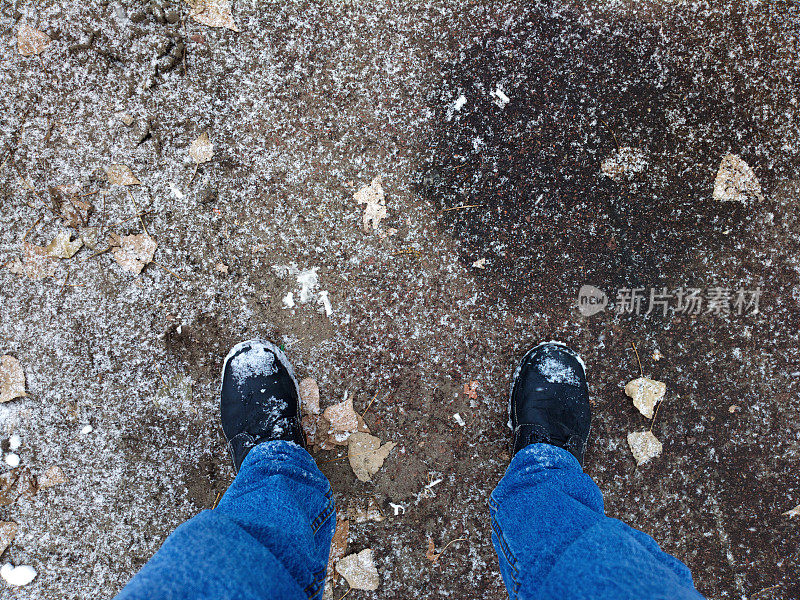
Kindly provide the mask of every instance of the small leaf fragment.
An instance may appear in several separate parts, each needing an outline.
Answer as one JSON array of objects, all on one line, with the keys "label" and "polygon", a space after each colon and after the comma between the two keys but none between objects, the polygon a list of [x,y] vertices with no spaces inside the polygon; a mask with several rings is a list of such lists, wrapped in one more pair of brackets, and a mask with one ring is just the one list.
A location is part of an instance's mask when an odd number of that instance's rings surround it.
[{"label": "small leaf fragment", "polygon": [[118,239],[119,243],[113,250],[113,256],[116,262],[125,269],[137,275],[140,274],[144,267],[152,261],[158,243],[146,233],[136,235],[123,236]]},{"label": "small leaf fragment", "polygon": [[25,385],[25,374],[18,359],[9,355],[4,355],[0,360],[0,403],[4,403],[14,399],[26,396]]},{"label": "small leaf fragment", "polygon": [[48,35],[43,32],[23,24],[18,30],[17,37],[18,52],[23,56],[28,56],[37,55],[43,52],[50,43],[51,39]]},{"label": "small leaf fragment", "polygon": [[51,243],[46,248],[47,255],[57,258],[68,259],[73,257],[83,245],[83,240],[79,237],[73,241],[71,239],[71,232],[65,230],[58,233]]},{"label": "small leaf fragment", "polygon": [[53,465],[47,469],[47,471],[37,479],[39,489],[47,488],[66,483],[68,482],[68,480],[62,469],[58,465]]},{"label": "small leaf fragment", "polygon": [[109,183],[113,184],[126,186],[137,185],[141,185],[141,183],[128,166],[120,164],[112,164],[106,170]]},{"label": "small leaf fragment", "polygon": [[728,153],[723,159],[714,182],[713,196],[715,200],[723,202],[736,201],[744,203],[751,199],[764,200],[761,185],[751,167],[737,155]]},{"label": "small leaf fragment", "polygon": [[318,415],[320,412],[320,394],[318,385],[315,379],[307,377],[299,382],[299,392],[303,414],[311,414]]},{"label": "small leaf fragment", "polygon": [[208,162],[213,158],[214,152],[213,144],[210,141],[208,133],[204,131],[191,143],[189,151],[191,157],[196,163],[200,164]]},{"label": "small leaf fragment", "polygon": [[369,186],[364,186],[353,195],[353,199],[359,204],[365,204],[364,212],[362,218],[362,226],[365,231],[369,231],[370,225],[374,231],[378,229],[381,220],[387,217],[387,208],[385,202],[385,196],[381,181],[381,176],[376,176]]},{"label": "small leaf fragment", "polygon": [[627,439],[629,446],[638,466],[645,463],[661,454],[663,447],[661,443],[651,431],[643,431],[641,432],[632,432],[628,434]]},{"label": "small leaf fragment", "polygon": [[646,378],[641,377],[631,381],[625,386],[624,390],[626,394],[633,399],[633,404],[647,419],[653,419],[655,405],[664,398],[666,390],[666,383]]},{"label": "small leaf fragment", "polygon": [[356,554],[352,554],[344,557],[336,563],[336,571],[343,576],[352,589],[365,590],[373,591],[377,590],[380,584],[380,577],[374,563],[373,550],[368,548]]}]

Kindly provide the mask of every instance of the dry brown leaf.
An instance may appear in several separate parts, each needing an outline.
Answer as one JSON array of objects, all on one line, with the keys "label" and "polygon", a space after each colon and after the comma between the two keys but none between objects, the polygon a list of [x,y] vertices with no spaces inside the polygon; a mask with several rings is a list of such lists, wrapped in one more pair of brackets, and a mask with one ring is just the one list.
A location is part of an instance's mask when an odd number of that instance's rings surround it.
[{"label": "dry brown leaf", "polygon": [[13,540],[17,532],[18,528],[16,523],[8,521],[0,521],[0,557],[4,553]]},{"label": "dry brown leaf", "polygon": [[627,439],[629,446],[638,466],[643,464],[661,454],[663,447],[661,443],[651,431],[643,431],[641,432],[633,432],[628,434]]},{"label": "dry brown leaf", "polygon": [[471,381],[464,384],[464,393],[468,398],[473,399],[477,399],[477,395],[478,381]]},{"label": "dry brown leaf", "polygon": [[344,557],[337,562],[336,567],[336,571],[343,576],[352,589],[376,591],[380,584],[380,577],[374,562],[373,553],[373,549],[366,549],[356,554],[352,554]]},{"label": "dry brown leaf", "polygon": [[323,414],[330,423],[333,430],[341,432],[352,432],[357,430],[359,423],[357,414],[354,410],[352,396],[348,396],[340,403],[327,407]]},{"label": "dry brown leaf", "polygon": [[87,224],[89,216],[93,207],[90,203],[76,199],[74,200],[67,200],[61,203],[60,209],[60,213],[65,225],[76,229]]},{"label": "dry brown leaf", "polygon": [[237,32],[241,31],[236,26],[233,20],[231,8],[229,0],[185,0],[190,7],[190,16],[196,21],[202,24],[212,27],[223,27]]},{"label": "dry brown leaf", "polygon": [[16,484],[19,478],[21,468],[15,468],[0,475],[0,507],[9,505],[16,501],[19,495]]},{"label": "dry brown leaf", "polygon": [[214,149],[207,132],[204,132],[191,143],[189,151],[190,155],[195,162],[199,164],[209,162],[213,157],[214,153]]},{"label": "dry brown leaf", "polygon": [[62,484],[69,482],[60,466],[53,465],[42,475],[37,480],[39,489],[47,488]]},{"label": "dry brown leaf", "polygon": [[713,198],[718,201],[736,201],[744,203],[754,198],[760,201],[764,200],[761,186],[752,168],[738,156],[730,153],[723,158],[714,183]]},{"label": "dry brown leaf", "polygon": [[53,276],[57,270],[58,264],[58,260],[49,255],[45,247],[37,246],[24,241],[23,245],[22,260],[17,260],[12,263],[10,267],[11,272],[20,275],[25,275],[31,279],[38,280]]},{"label": "dry brown leaf", "polygon": [[23,56],[28,56],[37,55],[43,52],[50,43],[51,39],[48,35],[43,32],[23,24],[18,30],[17,35],[17,44],[19,53]]},{"label": "dry brown leaf", "polygon": [[20,363],[16,358],[9,355],[4,355],[0,360],[0,403],[4,403],[14,399],[26,396],[25,385],[25,375]]},{"label": "dry brown leaf", "polygon": [[215,271],[219,272],[219,273],[227,275],[229,272],[229,266],[221,262],[217,262],[214,266]]},{"label": "dry brown leaf", "polygon": [[652,420],[654,413],[654,409],[657,403],[663,399],[666,391],[666,384],[662,382],[646,378],[641,377],[631,381],[625,386],[624,390],[626,394],[633,399],[634,406],[647,418]]},{"label": "dry brown leaf", "polygon": [[397,445],[393,442],[389,442],[382,445],[379,438],[363,432],[357,432],[350,436],[348,442],[348,457],[351,467],[359,481],[370,481],[372,476],[382,467],[391,450]]},{"label": "dry brown leaf", "polygon": [[113,250],[113,256],[117,263],[127,270],[137,275],[140,274],[143,268],[152,261],[157,245],[157,243],[146,233],[135,235],[119,237],[119,244]]},{"label": "dry brown leaf", "polygon": [[130,168],[125,165],[119,164],[113,164],[106,169],[108,179],[109,183],[113,184],[126,186],[137,185],[141,185],[141,182],[135,177]]},{"label": "dry brown leaf", "polygon": [[31,498],[37,493],[39,488],[37,479],[36,478],[28,467],[21,468],[17,482],[17,489],[20,495],[24,495],[29,498]]},{"label": "dry brown leaf", "polygon": [[364,213],[362,217],[362,226],[365,231],[369,231],[370,225],[374,231],[378,229],[381,220],[387,217],[387,208],[385,202],[385,196],[381,181],[381,176],[376,176],[369,186],[364,186],[353,195],[354,200],[359,204],[365,204]]},{"label": "dry brown leaf", "polygon": [[45,248],[48,255],[57,258],[68,259],[73,257],[83,245],[83,241],[80,237],[74,241],[70,240],[72,236],[71,232],[65,230],[58,233],[51,243]]},{"label": "dry brown leaf", "polygon": [[310,377],[306,377],[299,382],[299,392],[301,403],[303,413],[318,415],[320,412],[320,397],[319,388],[316,380]]}]

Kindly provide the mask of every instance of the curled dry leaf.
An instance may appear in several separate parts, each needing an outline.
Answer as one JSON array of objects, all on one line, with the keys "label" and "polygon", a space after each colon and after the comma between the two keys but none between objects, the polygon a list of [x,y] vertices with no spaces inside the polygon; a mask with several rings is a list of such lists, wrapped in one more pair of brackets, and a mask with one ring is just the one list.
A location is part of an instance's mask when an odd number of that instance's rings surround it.
[{"label": "curled dry leaf", "polygon": [[4,403],[14,399],[26,396],[25,387],[25,375],[18,359],[9,355],[4,355],[0,360],[0,403]]},{"label": "curled dry leaf", "polygon": [[336,571],[343,576],[352,589],[376,591],[380,584],[380,577],[374,562],[373,553],[373,549],[366,549],[356,554],[352,554],[340,559],[336,565]]},{"label": "curled dry leaf", "polygon": [[15,537],[18,527],[16,523],[8,521],[0,521],[0,557],[11,543]]},{"label": "curled dry leaf", "polygon": [[53,465],[42,475],[38,477],[37,481],[39,489],[47,488],[62,484],[69,482],[62,469],[58,465]]},{"label": "curled dry leaf", "polygon": [[336,574],[335,565],[346,553],[348,544],[349,528],[349,520],[337,519],[335,532],[332,539],[327,568],[325,591],[322,598],[332,598],[333,585],[335,582]]},{"label": "curled dry leaf", "polygon": [[714,183],[713,198],[718,201],[736,201],[744,203],[751,199],[764,200],[761,186],[752,168],[738,156],[730,153],[723,158]]},{"label": "curled dry leaf", "polygon": [[209,162],[213,157],[214,153],[214,149],[207,132],[204,132],[191,143],[189,151],[190,155],[195,162],[199,164]]},{"label": "curled dry leaf", "polygon": [[137,185],[141,185],[141,182],[135,177],[130,168],[125,165],[119,164],[113,164],[106,169],[108,179],[109,183],[113,184],[126,186]]},{"label": "curled dry leaf", "polygon": [[23,56],[29,56],[41,54],[51,41],[51,38],[43,32],[23,24],[18,30],[17,35],[17,44],[19,53]]},{"label": "curled dry leaf", "polygon": [[478,381],[474,380],[464,384],[464,393],[468,398],[473,399],[477,399],[477,395]]},{"label": "curled dry leaf", "polygon": [[319,415],[320,411],[320,395],[317,382],[312,377],[307,377],[299,382],[299,392],[301,403],[302,413],[307,414]]},{"label": "curled dry leaf", "polygon": [[348,442],[348,457],[351,467],[359,481],[370,481],[372,476],[382,467],[391,450],[397,445],[393,441],[382,445],[379,438],[363,432],[357,432],[350,436]]},{"label": "curled dry leaf", "polygon": [[647,419],[653,419],[655,405],[664,398],[666,390],[666,384],[662,382],[640,377],[631,381],[625,386],[624,390],[626,394],[633,399],[633,404]]},{"label": "curled dry leaf", "polygon": [[51,243],[45,248],[48,255],[57,258],[68,259],[73,257],[83,245],[83,238],[78,238],[72,242],[71,238],[72,236],[71,232],[65,230],[58,233]]},{"label": "curled dry leaf", "polygon": [[630,448],[638,466],[643,464],[661,454],[663,447],[661,443],[651,431],[643,431],[641,432],[632,432],[628,434],[627,439]]},{"label": "curled dry leaf", "polygon": [[116,262],[125,269],[137,275],[140,274],[143,268],[152,261],[157,245],[155,241],[146,233],[136,235],[124,236],[118,238],[112,239],[112,245],[116,246],[113,250],[113,256]]},{"label": "curled dry leaf", "polygon": [[362,225],[365,231],[369,230],[371,226],[376,231],[379,227],[380,221],[387,217],[387,208],[385,202],[385,196],[381,181],[381,176],[376,176],[369,186],[364,186],[354,194],[353,198],[359,204],[365,204],[364,213],[362,217]]},{"label": "curled dry leaf", "polygon": [[240,31],[236,26],[233,20],[231,8],[229,0],[185,0],[190,7],[190,16],[199,23],[212,27],[224,27],[236,32]]},{"label": "curled dry leaf", "polygon": [[434,562],[438,561],[439,555],[435,550],[435,546],[434,542],[431,537],[427,537],[427,546],[426,557],[429,561]]}]

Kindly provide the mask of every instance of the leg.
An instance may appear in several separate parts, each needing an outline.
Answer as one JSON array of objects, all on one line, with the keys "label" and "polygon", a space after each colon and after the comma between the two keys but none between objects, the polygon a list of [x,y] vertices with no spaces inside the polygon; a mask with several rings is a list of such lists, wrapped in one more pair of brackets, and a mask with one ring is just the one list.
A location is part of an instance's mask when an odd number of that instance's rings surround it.
[{"label": "leg", "polygon": [[681,562],[663,552],[652,538],[604,514],[602,495],[596,485],[582,470],[584,451],[589,434],[591,415],[585,369],[578,355],[560,343],[549,342],[536,347],[526,354],[514,376],[509,409],[515,455],[504,477],[490,498],[492,539],[499,558],[503,577],[512,599],[669,600],[703,599],[694,588],[690,572]]},{"label": "leg", "polygon": [[216,509],[203,512],[176,529],[156,554],[120,594],[117,600],[186,600],[204,598],[220,600],[320,599],[323,590],[331,541],[335,527],[334,501],[329,483],[305,449],[305,438],[301,428],[298,386],[291,365],[283,352],[271,343],[259,339],[236,344],[223,364],[220,397],[221,420],[237,476]]},{"label": "leg", "polygon": [[175,530],[159,550],[118,596],[117,600],[177,600],[203,598],[248,600],[297,599],[320,598],[323,589],[330,546],[335,524],[334,504],[330,485],[307,452],[296,444],[286,441],[272,441],[257,445],[248,453],[234,482],[226,492],[216,509],[204,511]]},{"label": "leg", "polygon": [[567,451],[551,444],[533,443],[516,454],[504,477],[492,494],[490,502],[493,543],[499,557],[502,575],[512,599],[549,598],[635,600],[678,600],[703,598],[694,588],[690,571],[678,560],[663,552],[651,537],[603,514],[603,496],[590,477],[584,474],[577,459]]}]

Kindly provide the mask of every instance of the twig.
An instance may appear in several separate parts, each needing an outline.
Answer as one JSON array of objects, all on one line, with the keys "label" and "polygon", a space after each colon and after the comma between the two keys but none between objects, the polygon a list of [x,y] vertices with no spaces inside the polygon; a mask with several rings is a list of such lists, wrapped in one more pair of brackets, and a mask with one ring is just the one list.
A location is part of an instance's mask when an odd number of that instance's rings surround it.
[{"label": "twig", "polygon": [[28,234],[35,228],[42,219],[44,217],[40,216],[36,221],[25,233],[22,239],[22,243],[24,243],[26,239]]},{"label": "twig", "polygon": [[458,541],[466,541],[466,538],[458,538],[453,540],[452,540],[445,545],[440,552],[435,555],[437,556],[433,559],[432,563],[436,563],[441,556],[448,547],[452,544]]},{"label": "twig", "polygon": [[168,389],[168,386],[157,364],[155,362],[153,363],[162,381],[163,386]]},{"label": "twig", "polygon": [[105,253],[111,250],[113,246],[109,246],[103,250],[98,251],[83,259],[81,260],[84,262],[90,259]]},{"label": "twig", "polygon": [[345,594],[338,599],[340,600],[344,600],[344,599],[350,592],[354,588],[350,587],[349,588]]},{"label": "twig", "polygon": [[664,403],[663,399],[658,402],[658,403],[655,410],[655,413],[651,422],[651,425],[649,431],[652,432],[654,424],[656,420],[660,406]]},{"label": "twig", "polygon": [[126,189],[132,200],[134,204],[136,211],[139,215],[140,222],[144,230],[148,237],[151,237],[146,227],[142,217],[137,203],[130,189],[126,187]]},{"label": "twig", "polygon": [[212,507],[212,510],[216,508],[217,507],[222,494],[219,492],[217,492],[217,495],[214,503]]},{"label": "twig", "polygon": [[443,208],[441,212],[446,212],[450,211],[470,208],[479,207],[483,206],[483,204],[472,204],[470,205],[461,205],[444,209]]},{"label": "twig", "polygon": [[381,389],[378,389],[372,399],[369,403],[364,411],[361,416],[364,417],[371,406],[377,397],[380,390]]},{"label": "twig", "polygon": [[187,183],[187,186],[191,184],[197,172],[200,163],[196,161],[195,166],[195,167],[189,180]]},{"label": "twig", "polygon": [[640,374],[643,379],[644,377],[642,366],[639,357],[638,351],[634,342],[630,342],[636,354],[637,361],[640,369]]},{"label": "twig", "polygon": [[160,267],[168,272],[178,279],[184,282],[186,282],[187,281],[178,275],[173,271],[167,267],[155,261],[150,261],[155,265]]},{"label": "twig", "polygon": [[614,139],[617,150],[618,151],[620,150],[620,146],[615,133],[606,121],[602,119],[599,120],[607,127],[607,128],[612,135]]}]

